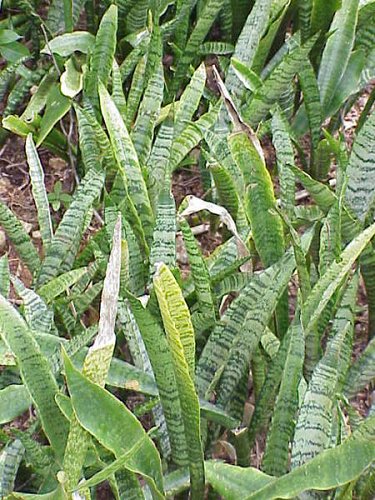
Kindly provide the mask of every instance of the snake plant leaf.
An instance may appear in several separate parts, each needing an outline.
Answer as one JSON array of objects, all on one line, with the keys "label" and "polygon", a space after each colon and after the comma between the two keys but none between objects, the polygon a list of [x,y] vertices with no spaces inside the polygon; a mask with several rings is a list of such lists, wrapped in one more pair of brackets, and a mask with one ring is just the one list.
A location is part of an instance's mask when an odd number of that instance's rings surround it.
[{"label": "snake plant leaf", "polygon": [[323,110],[328,106],[333,98],[337,87],[346,69],[355,38],[355,33],[358,16],[358,10],[359,0],[343,0],[341,7],[335,14],[330,30],[333,34],[329,37],[324,50],[319,70],[318,81],[320,93]]},{"label": "snake plant leaf", "polygon": [[88,270],[85,268],[79,268],[62,274],[59,276],[50,280],[49,282],[38,288],[38,293],[47,303],[51,303],[55,298],[68,289],[84,276]]},{"label": "snake plant leaf", "polygon": [[148,240],[152,238],[153,218],[153,214],[145,182],[134,146],[131,140],[127,129],[115,104],[104,86],[100,84],[99,92],[102,114],[105,121],[120,173],[125,180],[124,185],[128,185],[129,195],[137,211],[142,224],[145,235]]},{"label": "snake plant leaf", "polygon": [[375,446],[373,442],[369,442],[362,439],[348,439],[345,443],[332,449],[326,450],[306,464],[279,478],[275,478],[262,473],[255,468],[243,468],[218,462],[205,462],[206,472],[208,481],[225,500],[234,500],[238,498],[246,498],[246,500],[271,500],[279,498],[292,499],[309,489],[329,490],[345,484],[358,478],[374,459],[375,453]]},{"label": "snake plant leaf", "polygon": [[25,451],[24,447],[19,439],[17,439],[7,444],[2,450],[0,454],[0,494],[3,499],[13,492],[17,473]]},{"label": "snake plant leaf", "polygon": [[188,255],[194,286],[198,304],[198,312],[203,315],[208,325],[210,322],[215,323],[215,309],[213,296],[210,283],[210,277],[204,260],[198,244],[188,223],[185,219],[180,218],[179,223],[183,236],[186,250]]},{"label": "snake plant leaf", "polygon": [[18,384],[11,384],[6,387],[0,391],[0,424],[2,425],[11,421],[20,415],[24,412],[31,406],[32,402],[29,393],[27,389],[24,385]]},{"label": "snake plant leaf", "polygon": [[85,92],[95,105],[98,103],[98,83],[100,82],[105,86],[107,86],[111,70],[116,47],[116,38],[118,18],[118,9],[116,5],[111,5],[104,14],[101,20],[95,41],[95,46],[92,53],[91,60],[90,70],[86,77]]},{"label": "snake plant leaf", "polygon": [[224,370],[220,379],[220,390],[217,390],[217,404],[224,409],[230,400],[234,390],[244,372],[249,365],[251,355],[258,343],[260,338],[285,287],[294,269],[295,263],[292,253],[289,252],[276,264],[254,277],[247,286],[243,288],[241,295],[232,302],[222,319],[217,325],[211,334],[204,348],[198,363],[196,373],[198,390],[201,397],[208,398],[207,391],[210,386],[215,375],[220,370]]},{"label": "snake plant leaf", "polygon": [[185,436],[188,449],[189,464],[192,498],[199,498],[203,495],[204,485],[204,476],[203,453],[200,432],[200,423],[199,400],[194,386],[195,366],[195,337],[189,311],[183,298],[181,290],[170,271],[164,264],[160,264],[154,279],[154,285],[168,341],[172,356],[173,364],[183,417]]},{"label": "snake plant leaf", "polygon": [[301,65],[306,59],[317,38],[313,37],[303,45],[293,49],[283,57],[282,61],[275,67],[263,84],[253,95],[251,99],[242,107],[242,117],[254,127],[258,125],[260,121],[264,119],[271,108],[288,89],[293,77],[299,70]]},{"label": "snake plant leaf", "polygon": [[340,364],[342,353],[345,348],[346,338],[351,333],[351,325],[347,324],[328,344],[324,355],[314,370],[309,383],[299,415],[296,427],[292,449],[291,467],[293,469],[303,464],[319,454],[323,450],[329,446],[332,422],[332,410],[338,385],[340,372],[339,364]]},{"label": "snake plant leaf", "polygon": [[172,357],[168,343],[163,331],[158,323],[148,310],[143,308],[140,301],[129,295],[128,300],[130,301],[131,309],[137,322],[139,328],[148,353],[155,377],[167,425],[172,452],[172,458],[175,463],[181,465],[186,465],[187,461],[187,451],[181,407],[173,364]]},{"label": "snake plant leaf", "polygon": [[174,139],[170,155],[169,171],[173,172],[189,152],[199,144],[208,130],[212,128],[216,121],[221,105],[220,101],[219,104],[211,108],[208,112],[204,114],[197,120],[187,125],[181,134]]},{"label": "snake plant leaf", "polygon": [[319,143],[322,118],[323,113],[320,98],[320,94],[317,80],[314,69],[310,61],[305,60],[298,74],[299,81],[301,86],[306,114],[302,113],[303,107],[298,111],[293,126],[294,131],[299,135],[305,130],[305,126],[304,121],[306,116],[310,131],[312,143],[312,150],[313,152]]},{"label": "snake plant leaf", "polygon": [[273,143],[276,151],[276,155],[280,187],[281,206],[285,211],[288,217],[291,218],[294,210],[295,190],[295,177],[292,171],[290,170],[289,165],[294,165],[294,152],[292,142],[290,138],[289,124],[281,110],[276,108],[276,110],[273,114],[272,123],[272,127]]},{"label": "snake plant leaf", "polygon": [[8,297],[10,290],[10,277],[9,260],[7,255],[3,255],[0,259],[0,294],[4,296],[2,297],[8,298]]},{"label": "snake plant leaf", "polygon": [[16,277],[12,277],[12,282],[16,292],[19,295],[23,302],[24,311],[24,315],[29,327],[33,332],[44,333],[48,333],[50,332],[53,320],[53,312],[47,305],[40,295],[34,291],[25,287],[25,285]]},{"label": "snake plant leaf", "polygon": [[234,160],[243,173],[247,188],[246,210],[251,225],[254,242],[262,261],[265,266],[271,265],[281,258],[284,252],[284,243],[282,223],[280,217],[274,210],[276,200],[274,195],[272,181],[263,159],[250,139],[245,132],[231,134],[228,140]]},{"label": "snake plant leaf", "polygon": [[308,191],[321,210],[328,212],[331,207],[335,202],[336,198],[335,194],[333,193],[327,185],[314,179],[308,174],[302,170],[296,167],[291,165],[290,167],[295,174],[298,179]]},{"label": "snake plant leaf", "polygon": [[34,143],[32,138],[32,134],[28,134],[26,141],[26,153],[32,186],[33,197],[37,208],[38,221],[42,239],[45,249],[47,249],[51,241],[53,234],[52,223],[49,209],[49,205],[46,191],[44,183],[44,172]]},{"label": "snake plant leaf", "polygon": [[259,76],[252,70],[236,58],[231,58],[231,64],[238,78],[245,87],[252,92],[255,92],[258,88],[262,86],[263,83]]},{"label": "snake plant leaf", "polygon": [[125,123],[128,129],[130,130],[136,117],[137,112],[142,96],[145,84],[145,75],[147,59],[146,55],[142,56],[137,63],[133,76],[128,96],[127,103],[127,110]]},{"label": "snake plant leaf", "polygon": [[[267,29],[271,12],[272,0],[257,0],[253,6],[248,16],[236,43],[233,58],[237,60],[248,68],[252,67],[257,50],[261,39]],[[238,79],[234,67],[230,67],[226,79],[226,85],[230,93],[236,98],[240,100],[244,93],[243,87],[239,85]]]},{"label": "snake plant leaf", "polygon": [[341,254],[339,262],[335,261],[331,264],[327,270],[314,287],[310,295],[305,304],[302,316],[303,323],[307,334],[317,320],[330,299],[342,282],[342,281],[367,245],[375,235],[375,223],[367,228],[348,244]]},{"label": "snake plant leaf", "polygon": [[166,188],[160,192],[157,209],[156,221],[153,234],[153,241],[150,253],[150,274],[152,275],[155,271],[155,266],[157,262],[164,262],[168,267],[172,268],[176,267],[176,210],[175,201],[171,192]]},{"label": "snake plant leaf", "polygon": [[304,338],[302,326],[298,312],[294,321],[291,326],[290,338],[285,361],[280,387],[275,404],[270,429],[267,435],[266,448],[262,463],[262,470],[268,474],[276,476],[280,476],[288,472],[289,452],[289,446],[294,430],[294,418],[298,408],[298,388],[302,374],[304,355]]},{"label": "snake plant leaf", "polygon": [[375,113],[372,113],[368,118],[358,134],[354,142],[347,170],[348,182],[345,197],[345,203],[355,216],[363,223],[372,206],[375,198],[371,186],[375,179],[375,170],[373,167],[375,160],[375,147],[371,138],[375,135]]},{"label": "snake plant leaf", "polygon": [[193,118],[193,116],[198,107],[200,101],[204,90],[206,79],[206,72],[204,63],[201,64],[194,73],[189,83],[183,93],[179,101],[179,105],[175,114],[175,123],[174,132],[175,136],[178,136]]},{"label": "snake plant leaf", "polygon": [[350,398],[354,397],[356,394],[375,379],[375,362],[374,364],[375,356],[375,338],[372,338],[361,355],[353,364],[348,371],[344,387],[345,395]]},{"label": "snake plant leaf", "polygon": [[84,6],[84,0],[71,0],[69,6],[65,5],[68,3],[65,1],[61,2],[58,0],[54,0],[49,8],[48,13],[47,25],[52,33],[56,33],[64,30],[68,22],[68,27],[71,27],[68,31],[72,31],[73,26],[75,25]]},{"label": "snake plant leaf", "polygon": [[172,108],[166,119],[161,125],[157,134],[146,166],[147,178],[147,182],[150,198],[154,211],[157,215],[158,211],[157,207],[161,202],[161,200],[167,201],[165,199],[168,188],[164,185],[169,183],[169,170],[168,168],[172,145],[174,134],[174,108]]},{"label": "snake plant leaf", "polygon": [[4,298],[0,295],[0,332],[3,339],[16,357],[22,380],[30,395],[36,408],[44,430],[58,459],[61,459],[64,451],[67,432],[67,426],[64,418],[56,404],[54,397],[59,391],[58,387],[47,360],[40,351],[38,344],[25,322],[19,314]]},{"label": "snake plant leaf", "polygon": [[126,117],[126,112],[127,108],[125,95],[124,94],[122,80],[120,72],[119,67],[115,59],[113,59],[112,66],[112,92],[111,96],[117,107],[124,121],[125,121]]},{"label": "snake plant leaf", "polygon": [[[136,451],[125,465],[127,469],[144,477],[151,489],[155,498],[163,499],[163,483],[160,458],[155,446],[133,414],[122,403],[106,390],[91,381],[74,368],[68,357],[64,355],[65,372],[74,412],[81,426],[93,436],[118,459],[138,444]],[[128,430],[125,437],[123,430]]]},{"label": "snake plant leaf", "polygon": [[104,183],[104,173],[90,170],[79,185],[75,194],[72,202],[63,217],[55,233],[44,260],[39,273],[37,282],[39,286],[43,285],[60,272],[70,270],[65,268],[68,264],[66,258],[72,250],[78,251],[77,245],[80,241],[81,235],[83,231],[86,217],[96,197],[99,195]]},{"label": "snake plant leaf", "polygon": [[41,53],[48,54],[56,54],[62,57],[70,57],[74,52],[78,51],[85,54],[89,53],[95,43],[95,36],[86,31],[76,31],[72,33],[66,33],[57,36],[48,42],[48,46],[46,45],[41,51]]},{"label": "snake plant leaf", "polygon": [[201,11],[196,24],[187,42],[182,56],[178,62],[173,82],[172,90],[177,90],[186,75],[189,65],[194,58],[215,20],[224,3],[224,0],[208,0],[204,5],[202,11]]},{"label": "snake plant leaf", "polygon": [[62,94],[58,85],[56,85],[50,91],[47,98],[45,110],[40,124],[38,137],[36,143],[36,147],[40,146],[51,132],[54,126],[64,117],[71,107],[71,100]]},{"label": "snake plant leaf", "polygon": [[[164,83],[163,65],[160,57],[155,63],[155,70],[150,76],[144,94],[143,98],[138,111],[137,118],[132,131],[132,140],[141,166],[145,165],[150,154],[155,125],[159,114],[163,97]],[[161,38],[159,43],[162,43]]]},{"label": "snake plant leaf", "polygon": [[[102,294],[98,333],[93,345],[89,349],[85,359],[82,372],[87,380],[104,387],[114,349],[116,339],[114,329],[117,311],[117,302],[119,291],[119,282],[121,262],[121,216],[119,216],[114,229],[112,249],[107,268]],[[90,438],[75,416],[71,421],[70,429],[64,456],[65,488],[70,489],[74,488],[79,480]]]},{"label": "snake plant leaf", "polygon": [[235,222],[236,221],[239,208],[241,204],[234,182],[231,176],[225,167],[216,163],[209,163],[209,168],[212,175],[219,198],[220,204],[226,208],[232,217]]},{"label": "snake plant leaf", "polygon": [[28,267],[32,274],[35,274],[38,270],[40,265],[40,261],[38,253],[30,237],[17,217],[4,203],[0,201],[0,223],[16,250],[22,260]]}]

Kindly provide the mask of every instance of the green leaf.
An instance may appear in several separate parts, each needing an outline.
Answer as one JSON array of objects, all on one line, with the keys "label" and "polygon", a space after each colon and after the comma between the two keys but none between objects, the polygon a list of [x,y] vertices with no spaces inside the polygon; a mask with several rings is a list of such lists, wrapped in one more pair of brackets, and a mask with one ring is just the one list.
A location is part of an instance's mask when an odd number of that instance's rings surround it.
[{"label": "green leaf", "polygon": [[124,185],[128,185],[129,195],[134,205],[138,212],[140,220],[142,221],[143,229],[147,239],[151,239],[153,226],[153,215],[145,182],[135,149],[126,127],[116,106],[104,86],[100,85],[99,91],[101,107],[103,115],[108,131],[120,173],[123,179]]},{"label": "green leaf", "polygon": [[[139,422],[126,406],[107,391],[98,385],[90,381],[77,370],[73,366],[68,357],[64,355],[65,372],[74,412],[80,424],[106,448],[114,454],[117,459],[122,457],[124,453],[130,451],[138,442],[140,446],[126,464],[126,468],[144,477],[156,497],[162,499],[163,485],[160,457],[152,441],[147,435]],[[124,429],[128,429],[125,436]]]},{"label": "green leaf", "polygon": [[254,93],[249,101],[242,107],[242,117],[246,120],[253,126],[257,126],[260,121],[264,119],[271,108],[290,87],[292,79],[308,56],[308,55],[316,40],[316,36],[308,41],[302,46],[298,46],[285,54],[281,61],[273,70],[264,82],[262,86]]},{"label": "green leaf", "polygon": [[55,452],[58,459],[62,458],[66,440],[67,430],[66,422],[57,405],[54,398],[59,391],[58,387],[47,360],[41,353],[38,345],[34,337],[24,321],[17,311],[0,295],[0,332],[3,339],[16,356],[22,380],[30,395],[36,408],[44,430]]},{"label": "green leaf", "polygon": [[302,317],[303,323],[306,330],[306,336],[315,323],[344,278],[350,270],[355,262],[366,246],[375,235],[375,223],[366,229],[350,242],[341,254],[339,262],[334,261],[327,270],[314,287],[304,306]]},{"label": "green leaf", "polygon": [[375,113],[372,113],[363,126],[355,139],[347,169],[348,182],[345,194],[345,203],[354,215],[363,223],[375,200],[375,194],[372,186],[375,181],[375,147],[373,139],[375,132]]},{"label": "green leaf", "polygon": [[195,338],[188,308],[183,298],[182,293],[172,274],[164,264],[160,264],[154,279],[154,285],[169,345],[171,351],[184,424],[185,436],[188,448],[189,466],[192,498],[202,498],[204,490],[204,476],[203,453],[200,432],[200,420],[199,401],[194,385],[195,367]]},{"label": "green leaf", "polygon": [[40,124],[38,139],[36,145],[38,147],[42,144],[58,121],[64,117],[71,107],[71,103],[70,99],[65,96],[61,93],[60,89],[56,84],[49,93],[46,103],[46,108]]},{"label": "green leaf", "polygon": [[52,223],[49,209],[49,205],[46,191],[44,183],[44,173],[43,168],[40,162],[39,157],[32,138],[32,134],[28,134],[26,141],[26,153],[29,169],[32,186],[33,197],[37,208],[38,221],[45,252],[52,240],[53,234]]},{"label": "green leaf", "polygon": [[239,168],[243,173],[247,188],[246,210],[251,225],[254,242],[258,252],[264,265],[268,266],[276,262],[284,254],[284,243],[282,223],[280,217],[274,210],[276,202],[274,194],[272,181],[263,158],[245,132],[231,134],[228,140],[232,155]]},{"label": "green leaf", "polygon": [[0,201],[0,222],[6,233],[22,260],[28,267],[32,274],[35,274],[39,268],[40,264],[39,255],[30,237],[25,230],[22,224],[9,208],[5,204]]},{"label": "green leaf", "polygon": [[185,46],[182,56],[178,62],[176,73],[173,80],[173,90],[177,90],[186,75],[190,63],[191,63],[198,51],[200,46],[204,40],[223,5],[224,0],[207,0],[199,16],[196,24]]},{"label": "green leaf", "polygon": [[74,52],[78,51],[88,55],[95,42],[95,36],[90,33],[86,31],[76,31],[72,33],[65,33],[56,37],[49,41],[48,45],[45,46],[41,52],[41,53],[50,54],[51,52],[58,55],[62,57],[67,57],[71,56]]},{"label": "green leaf", "polygon": [[0,259],[0,294],[7,298],[9,294],[10,290],[10,277],[9,262],[8,257],[7,255],[3,255]]},{"label": "green leaf", "polygon": [[336,89],[346,69],[354,42],[358,15],[358,8],[359,0],[343,0],[341,8],[336,13],[330,28],[332,35],[329,37],[324,50],[318,76],[318,81],[322,106],[323,111],[327,107],[335,94]]},{"label": "green leaf", "polygon": [[168,342],[162,329],[149,310],[143,308],[141,302],[132,296],[128,295],[129,302],[147,350],[155,377],[168,431],[171,447],[173,461],[177,464],[182,465],[186,465],[187,461],[187,449],[182,416],[181,407],[173,364],[172,355],[169,347]]},{"label": "green leaf", "polygon": [[262,463],[262,470],[267,473],[276,476],[280,476],[288,472],[289,454],[289,444],[292,438],[294,427],[294,418],[298,408],[298,388],[302,375],[302,371],[304,356],[304,342],[303,331],[298,311],[295,319],[290,328],[289,340],[280,387],[274,407],[271,426],[267,436],[266,448]]},{"label": "green leaf", "polygon": [[291,499],[309,489],[330,490],[357,479],[375,458],[375,444],[361,439],[349,439],[342,445],[325,451],[306,464],[277,479],[262,473],[255,469],[238,467],[218,462],[205,462],[208,482],[223,496],[224,500],[236,500],[241,497],[247,500],[271,500],[279,498]]},{"label": "green leaf", "polygon": [[26,57],[30,57],[30,53],[28,48],[24,45],[16,41],[9,43],[0,46],[0,53],[4,59],[8,61],[9,63],[13,63],[17,62]]},{"label": "green leaf", "polygon": [[5,388],[0,391],[0,424],[4,424],[13,421],[17,417],[26,411],[32,403],[29,393],[27,389],[24,385],[15,385],[11,384]]},{"label": "green leaf", "polygon": [[79,185],[72,201],[57,229],[48,250],[40,270],[38,278],[38,285],[41,286],[62,271],[66,271],[65,267],[73,265],[67,259],[72,251],[74,258],[78,248],[83,230],[86,216],[96,197],[100,194],[104,181],[104,173],[90,170]]},{"label": "green leaf", "polygon": [[2,450],[0,454],[0,496],[3,498],[7,497],[13,491],[17,473],[25,451],[23,446],[20,440],[17,439],[7,444]]},{"label": "green leaf", "polygon": [[85,88],[87,96],[96,104],[99,100],[97,95],[99,81],[106,87],[109,79],[116,47],[117,20],[118,10],[116,5],[112,4],[104,14],[101,20],[95,41],[95,46],[91,58],[90,70],[86,78],[86,84]]}]

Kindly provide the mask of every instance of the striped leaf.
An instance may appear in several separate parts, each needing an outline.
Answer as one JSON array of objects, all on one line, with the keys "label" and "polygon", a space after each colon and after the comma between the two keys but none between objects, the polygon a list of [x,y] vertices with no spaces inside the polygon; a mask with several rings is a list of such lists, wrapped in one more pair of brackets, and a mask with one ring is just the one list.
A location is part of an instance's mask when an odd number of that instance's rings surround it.
[{"label": "striped leaf", "polygon": [[[272,0],[257,0],[248,16],[237,41],[233,57],[248,68],[252,67],[257,50],[261,39],[267,29],[270,17]],[[233,67],[230,67],[226,78],[226,86],[236,102],[236,98],[240,100],[244,92],[243,87],[239,83]]]},{"label": "striped leaf", "polygon": [[278,214],[274,212],[276,201],[273,190],[272,180],[265,164],[264,158],[261,157],[255,146],[245,132],[239,132],[231,135],[228,140],[232,155],[239,168],[243,173],[247,188],[246,210],[251,225],[254,242],[258,252],[264,265],[268,266],[274,263],[281,258],[284,252],[284,243],[282,223]]},{"label": "striped leaf", "polygon": [[171,268],[176,267],[176,209],[174,197],[166,188],[160,193],[157,208],[156,222],[154,227],[153,240],[150,253],[150,274],[153,275],[157,262],[162,262]]},{"label": "striped leaf", "polygon": [[366,387],[367,385],[375,380],[375,338],[372,338],[370,342],[369,342],[359,358],[355,361],[348,371],[344,387],[345,395],[350,398],[354,397],[357,393]]},{"label": "striped leaf", "polygon": [[289,343],[287,350],[280,387],[275,404],[270,429],[267,435],[266,449],[262,463],[262,470],[267,473],[274,476],[280,476],[288,472],[289,452],[289,446],[294,430],[294,418],[298,408],[298,388],[302,375],[302,371],[304,356],[304,342],[302,326],[300,322],[299,313],[297,313],[296,317],[290,328]]},{"label": "striped leaf", "polygon": [[294,469],[315,457],[323,450],[329,446],[331,434],[333,407],[339,380],[341,356],[345,347],[347,334],[350,334],[351,326],[349,323],[345,328],[338,332],[336,336],[331,340],[327,346],[325,354],[317,365],[313,373],[300,410],[295,432],[292,452],[291,467]]},{"label": "striped leaf", "polygon": [[363,223],[375,200],[374,190],[371,187],[375,179],[375,169],[372,167],[375,163],[375,147],[372,139],[375,133],[375,113],[372,113],[367,120],[359,132],[354,142],[347,170],[348,182],[345,197],[345,202],[352,213]]},{"label": "striped leaf", "polygon": [[288,474],[276,479],[260,472],[253,468],[242,468],[217,461],[205,463],[208,481],[225,500],[234,500],[241,498],[248,500],[275,500],[279,498],[294,498],[307,490],[315,489],[327,491],[357,479],[374,459],[375,453],[375,443],[359,439],[348,440],[343,444],[332,449],[327,450],[304,465],[297,468]]},{"label": "striped leaf", "polygon": [[[193,279],[195,292],[198,305],[198,311],[195,313],[204,318],[204,328],[215,323],[215,313],[214,300],[210,284],[210,277],[203,257],[193,233],[186,219],[180,218],[179,223],[183,235],[185,246],[189,260],[191,274]],[[193,316],[193,325],[194,323],[194,314]]]},{"label": "striped leaf", "polygon": [[139,328],[148,353],[155,377],[166,422],[172,451],[172,458],[175,463],[179,465],[186,465],[187,461],[187,449],[180,401],[173,364],[172,356],[168,342],[159,324],[147,309],[144,309],[140,302],[132,296],[128,296],[131,305],[131,309],[137,322]]},{"label": "striped leaf", "polygon": [[329,105],[335,93],[335,91],[346,69],[354,42],[356,25],[358,16],[358,8],[359,0],[343,0],[341,8],[335,14],[330,30],[333,34],[329,37],[324,50],[319,70],[318,81],[322,105],[323,109]]},{"label": "striped leaf", "polygon": [[111,5],[104,14],[101,20],[98,31],[96,35],[95,44],[91,58],[90,70],[86,77],[85,91],[88,96],[96,106],[98,102],[98,85],[100,81],[105,86],[107,86],[112,67],[113,59],[115,54],[118,10],[116,5]]},{"label": "striped leaf", "polygon": [[41,353],[37,342],[20,314],[0,295],[0,332],[3,339],[16,357],[22,380],[30,395],[36,408],[44,430],[58,460],[62,458],[65,446],[67,431],[66,422],[55,401],[55,395],[59,392],[58,387],[47,360]]},{"label": "striped leaf", "polygon": [[195,338],[188,308],[183,298],[182,293],[172,274],[164,264],[160,264],[154,279],[154,285],[170,349],[172,354],[173,364],[181,406],[184,425],[185,436],[188,448],[189,466],[192,498],[202,498],[204,490],[204,476],[203,453],[200,432],[200,424],[199,401],[194,385],[195,367]]},{"label": "striped leaf", "polygon": [[33,290],[26,288],[24,284],[16,277],[12,277],[12,282],[16,292],[19,295],[23,302],[24,311],[24,315],[29,327],[33,332],[42,333],[48,333],[50,332],[53,320],[53,311],[49,309],[43,299],[36,293]]},{"label": "striped leaf", "polygon": [[116,106],[104,86],[100,85],[99,92],[102,113],[105,121],[118,166],[119,171],[124,182],[124,186],[128,186],[129,191],[129,195],[137,211],[142,224],[145,235],[148,240],[152,238],[153,216],[149,198],[145,182],[134,146],[131,140],[127,129]]},{"label": "striped leaf", "polygon": [[313,328],[315,323],[331,298],[342,282],[342,281],[366,246],[371,240],[375,234],[375,223],[366,229],[350,242],[343,251],[340,256],[340,260],[332,263],[327,270],[314,287],[310,295],[305,304],[302,317],[304,326],[306,330],[306,336],[311,328]]},{"label": "striped leaf", "polygon": [[204,90],[206,79],[206,72],[204,63],[202,63],[193,74],[189,83],[183,93],[179,101],[179,105],[175,114],[175,129],[174,133],[177,137],[193,118],[193,116],[198,107],[200,101]]},{"label": "striped leaf", "polygon": [[264,82],[263,86],[254,93],[250,101],[243,106],[242,111],[243,118],[249,122],[254,127],[258,125],[260,121],[264,119],[271,108],[289,88],[293,77],[299,70],[301,65],[306,59],[317,38],[315,36],[303,45],[292,50],[284,56],[282,60],[275,68]]},{"label": "striped leaf", "polygon": [[199,16],[196,24],[186,44],[181,58],[178,63],[173,81],[173,85],[172,89],[176,91],[185,77],[190,63],[191,63],[198,51],[200,46],[204,40],[216,18],[224,4],[224,0],[207,0]]},{"label": "striped leaf", "polygon": [[32,138],[32,134],[29,134],[26,140],[26,153],[29,169],[32,186],[33,197],[36,205],[40,231],[45,251],[51,242],[53,235],[52,223],[49,208],[49,204],[44,183],[44,172],[36,149]]},{"label": "striped leaf", "polygon": [[294,165],[294,152],[292,142],[290,138],[289,125],[285,117],[279,108],[275,110],[277,111],[273,113],[272,124],[273,143],[276,151],[276,155],[280,188],[281,202],[281,206],[285,211],[288,217],[292,217],[295,197],[295,177],[292,171],[290,170],[289,165]]},{"label": "striped leaf", "polygon": [[67,260],[70,251],[78,251],[77,245],[79,245],[85,222],[85,218],[95,199],[99,195],[104,183],[104,173],[90,170],[79,185],[72,201],[57,229],[47,252],[39,273],[37,282],[39,287],[63,271],[67,271],[66,267],[71,265]]},{"label": "striped leaf", "polygon": [[158,118],[163,97],[164,83],[163,65],[162,65],[161,57],[155,64],[155,69],[147,83],[144,95],[138,111],[137,118],[132,133],[132,140],[139,159],[140,166],[145,165],[149,157],[151,149],[154,130],[157,118]]},{"label": "striped leaf", "polygon": [[125,121],[127,108],[126,101],[123,89],[122,80],[120,72],[119,67],[115,59],[113,59],[112,66],[112,92],[111,96],[117,107],[124,121]]},{"label": "striped leaf", "polygon": [[10,290],[10,279],[9,260],[7,255],[3,255],[0,259],[0,294],[7,298],[9,294]]},{"label": "striped leaf", "polygon": [[2,450],[0,454],[0,496],[4,498],[11,494],[14,488],[17,473],[25,452],[24,446],[18,438],[16,440],[9,442]]},{"label": "striped leaf", "polygon": [[38,289],[38,293],[47,303],[51,303],[58,296],[65,291],[66,291],[86,274],[87,270],[86,268],[79,268],[62,274],[59,276],[51,280]]},{"label": "striped leaf", "polygon": [[125,123],[128,129],[131,129],[137,113],[143,92],[145,84],[145,80],[144,80],[146,68],[147,57],[145,55],[140,58],[136,65],[131,84],[128,96],[127,103],[127,110]]},{"label": "striped leaf", "polygon": [[0,223],[16,250],[21,259],[28,267],[32,274],[35,274],[38,270],[40,265],[40,261],[38,253],[30,237],[16,216],[4,203],[0,201]]},{"label": "striped leaf", "polygon": [[[89,381],[104,387],[116,340],[114,330],[117,311],[117,302],[119,291],[119,284],[121,261],[121,217],[119,217],[114,230],[111,254],[109,260],[102,294],[98,334],[93,345],[89,349],[85,359],[82,372],[84,377]],[[64,471],[66,476],[64,486],[68,491],[74,488],[80,479],[87,449],[91,438],[81,426],[77,415],[72,418],[64,458]]]}]

